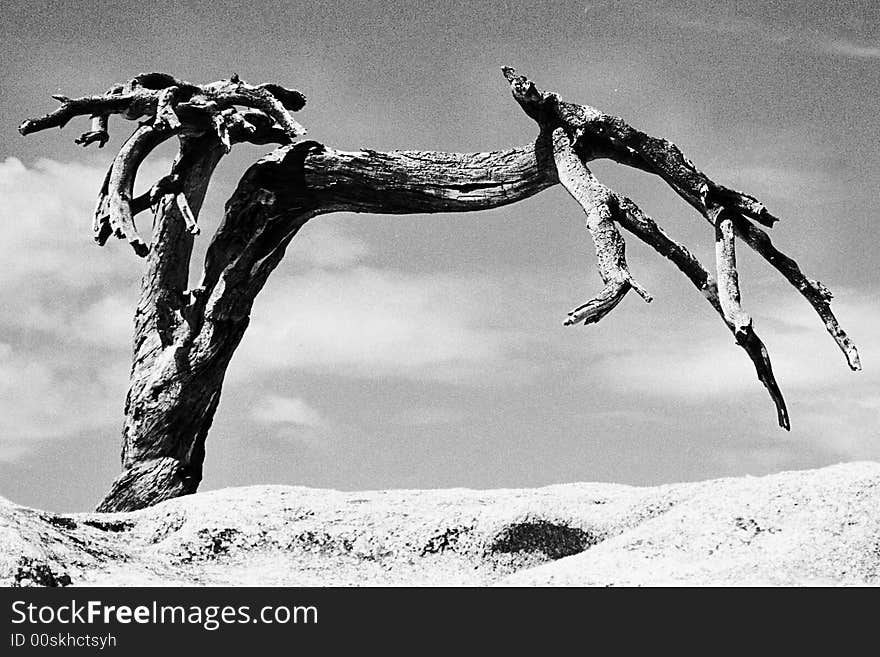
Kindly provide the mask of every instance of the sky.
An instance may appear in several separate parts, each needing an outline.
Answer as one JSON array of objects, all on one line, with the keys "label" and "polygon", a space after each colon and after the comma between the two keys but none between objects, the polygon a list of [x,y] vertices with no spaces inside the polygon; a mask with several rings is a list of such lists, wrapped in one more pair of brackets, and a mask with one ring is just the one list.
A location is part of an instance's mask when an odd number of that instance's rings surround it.
[{"label": "sky", "polygon": [[[668,138],[716,182],[757,195],[782,221],[771,231],[776,244],[835,292],[837,315],[860,349],[864,371],[853,374],[809,305],[768,265],[740,247],[742,299],[769,351],[793,421],[790,434],[776,427],[774,407],[724,325],[686,279],[655,253],[628,238],[629,268],[656,299],[649,306],[632,294],[597,326],[563,327],[565,314],[601,289],[581,210],[558,185],[514,206],[480,213],[399,217],[339,213],[316,218],[301,231],[255,304],[250,329],[232,361],[208,444],[202,489],[270,483],[347,489],[524,487],[575,481],[607,481],[643,485],[799,469],[880,457],[880,317],[877,270],[880,115],[880,4],[873,2],[224,2],[47,2],[11,0],[0,28],[0,446],[0,494],[17,503],[60,511],[92,509],[117,473],[134,309],[143,265],[121,241],[99,249],[91,239],[91,214],[104,170],[132,126],[113,119],[107,148],[82,150],[71,141],[86,129],[86,120],[23,138],[15,130],[22,119],[52,110],[51,94],[94,94],[144,71],[163,71],[199,83],[225,78],[235,72],[251,83],[270,81],[303,90],[310,100],[297,117],[312,138],[341,149],[497,150],[530,142],[537,128],[513,101],[499,68],[509,64],[566,100],[594,105],[655,136]],[[636,202],[711,267],[714,237],[707,223],[657,178],[604,161],[591,166],[600,179]],[[203,211],[193,272],[240,174],[270,147],[239,146],[219,165]],[[144,189],[166,172],[175,150],[167,144],[142,165],[138,187]]]}]

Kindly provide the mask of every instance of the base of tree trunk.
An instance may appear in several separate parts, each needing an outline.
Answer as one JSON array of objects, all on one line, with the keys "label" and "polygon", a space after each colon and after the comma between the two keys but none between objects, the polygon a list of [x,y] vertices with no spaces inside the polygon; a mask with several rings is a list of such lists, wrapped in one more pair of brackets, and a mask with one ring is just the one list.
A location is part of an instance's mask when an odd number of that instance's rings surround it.
[{"label": "base of tree trunk", "polygon": [[166,500],[196,492],[202,478],[201,467],[195,468],[172,457],[163,457],[138,463],[120,474],[113,483],[110,490],[95,510],[99,512],[131,511],[151,506]]}]

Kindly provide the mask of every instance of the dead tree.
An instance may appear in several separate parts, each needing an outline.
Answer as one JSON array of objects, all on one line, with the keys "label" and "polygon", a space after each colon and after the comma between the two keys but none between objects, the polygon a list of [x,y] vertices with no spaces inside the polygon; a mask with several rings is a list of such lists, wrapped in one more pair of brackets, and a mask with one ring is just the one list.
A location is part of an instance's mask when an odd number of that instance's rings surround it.
[{"label": "dead tree", "polygon": [[[585,105],[566,102],[508,68],[502,69],[515,99],[539,127],[537,138],[522,147],[487,153],[339,151],[314,141],[297,141],[306,132],[291,115],[306,104],[302,93],[273,84],[249,85],[237,77],[199,86],[157,72],[141,75],[100,95],[77,98],[54,96],[61,106],[45,116],[24,121],[18,130],[24,135],[65,124],[75,116],[91,116],[91,128],[75,141],[83,145],[107,143],[109,115],[140,121],[113,160],[100,191],[93,224],[94,239],[102,246],[112,236],[127,240],[136,254],[147,259],[134,321],[134,347],[122,440],[122,471],[98,507],[99,511],[133,510],[196,491],[202,477],[205,442],[219,399],[225,371],[248,325],[253,301],[302,225],[317,215],[339,211],[392,214],[476,211],[518,202],[558,183],[582,206],[597,255],[602,291],[569,313],[565,325],[595,323],[611,311],[631,289],[648,302],[650,294],[634,280],[626,261],[621,226],[671,261],[706,298],[751,360],[776,407],[779,426],[789,430],[789,417],[766,350],[741,304],[735,253],[737,237],[773,266],[811,303],[854,371],[860,369],[857,350],[831,312],[829,289],[804,275],[796,262],[777,249],[759,224],[770,228],[778,220],[757,199],[716,183],[698,169],[669,141],[648,136],[620,119]],[[714,232],[717,259],[712,273],[686,248],[671,238],[631,200],[612,191],[593,176],[587,163],[601,157],[657,175],[706,219]],[[193,241],[199,230],[197,219],[212,172],[223,155],[239,142],[281,145],[248,169],[226,205],[224,217],[208,247],[198,286],[188,289]],[[142,196],[133,197],[137,167],[155,147],[176,136],[180,148],[169,173]],[[153,216],[150,243],[139,234],[134,217],[150,209]]]}]

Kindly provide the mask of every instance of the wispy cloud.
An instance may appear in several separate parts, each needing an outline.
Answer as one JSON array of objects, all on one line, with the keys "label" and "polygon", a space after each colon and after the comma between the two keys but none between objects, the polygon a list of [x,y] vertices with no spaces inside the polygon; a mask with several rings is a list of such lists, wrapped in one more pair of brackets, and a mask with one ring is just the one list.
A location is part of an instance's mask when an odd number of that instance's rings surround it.
[{"label": "wispy cloud", "polygon": [[328,424],[320,413],[300,398],[283,397],[276,395],[269,395],[261,400],[252,410],[251,417],[259,423],[274,425],[291,425],[315,428],[324,428]]},{"label": "wispy cloud", "polygon": [[[859,347],[865,371],[856,373],[850,371],[838,349],[809,305],[799,298],[773,304],[756,298],[747,305],[767,346],[779,381],[784,390],[805,389],[838,389],[852,384],[856,376],[860,384],[880,382],[880,336],[875,328],[880,325],[880,306],[873,296],[839,289],[840,298],[834,305],[834,311]],[[624,344],[620,352],[609,356],[604,360],[610,377],[620,384],[653,390],[658,395],[705,397],[757,387],[750,361],[715,317],[708,316],[696,321],[691,331],[660,349],[646,350],[636,342]],[[657,375],[662,375],[663,385],[657,386]]]},{"label": "wispy cloud", "polygon": [[[4,206],[4,221],[0,222],[0,256],[5,264],[0,270],[0,287],[27,281],[30,287],[39,282],[79,290],[95,286],[105,287],[118,277],[129,275],[129,281],[138,268],[127,250],[114,243],[101,250],[93,242],[90,229],[92,213],[104,173],[103,169],[76,163],[62,163],[46,159],[37,160],[33,166],[26,166],[17,158],[8,158],[0,164],[0,193]],[[142,177],[147,180],[158,178],[169,166],[166,161],[144,163]]]},{"label": "wispy cloud", "polygon": [[[849,370],[837,348],[810,307],[799,298],[778,304],[754,303],[750,306],[758,329],[768,348],[777,378],[789,404],[795,430],[800,438],[807,438],[827,451],[848,458],[880,458],[880,359],[880,308],[875,295],[839,290],[841,299],[834,305],[838,316],[858,345],[864,370],[856,373]],[[638,393],[645,396],[705,405],[746,394],[757,397],[764,393],[746,356],[724,331],[720,323],[707,319],[696,322],[689,333],[648,349],[634,342],[623,342],[619,351],[605,357],[598,363],[603,377],[623,393]],[[783,457],[778,449],[767,456],[770,461]]]},{"label": "wispy cloud", "polygon": [[261,398],[249,414],[258,434],[262,432],[277,440],[294,442],[318,450],[328,449],[337,437],[337,433],[346,429],[328,419],[318,410],[301,398],[268,394]]},{"label": "wispy cloud", "polygon": [[251,328],[234,362],[231,374],[239,376],[261,371],[284,369],[334,373],[352,377],[392,376],[434,380],[446,377],[463,383],[469,374],[489,380],[515,362],[521,337],[518,332],[494,325],[492,314],[497,311],[503,282],[491,278],[412,273],[359,266],[339,271],[315,270],[296,276],[282,276],[271,282],[257,303]]},{"label": "wispy cloud", "polygon": [[809,162],[799,162],[795,164],[785,164],[753,165],[738,167],[720,166],[716,169],[728,180],[760,198],[780,199],[791,202],[807,199],[817,202],[825,202],[843,193],[839,179],[839,171],[832,176],[811,166]]},{"label": "wispy cloud", "polygon": [[770,23],[754,18],[742,16],[705,17],[683,16],[674,12],[657,12],[656,17],[671,21],[681,26],[717,34],[751,38],[781,47],[864,60],[880,59],[880,46],[874,43],[858,42],[839,35],[824,33],[814,29],[796,26],[785,26],[774,23]]},{"label": "wispy cloud", "polygon": [[[103,171],[96,167],[40,160],[30,167],[11,157],[0,164],[0,191],[9,219],[0,223],[0,344],[0,459],[18,458],[32,451],[40,440],[63,438],[87,430],[113,431],[120,419],[129,363],[132,313],[136,302],[140,264],[122,243],[100,250],[93,244],[89,231],[91,211]],[[293,273],[278,272],[256,303],[253,324],[230,370],[230,378],[293,370],[359,377],[388,376],[459,383],[527,380],[534,368],[525,349],[523,334],[497,322],[505,312],[506,282],[499,277],[412,273],[359,265],[369,254],[369,246],[331,216],[308,225],[292,248]],[[268,397],[254,411],[254,419],[284,429],[325,430],[330,423],[299,398]],[[409,417],[409,422],[437,422],[438,416]],[[143,176],[148,179],[168,165],[161,162]]]},{"label": "wispy cloud", "polygon": [[369,252],[368,244],[354,235],[343,224],[339,216],[333,214],[314,218],[299,232],[288,250],[294,266],[330,268],[343,268],[361,261]]},{"label": "wispy cloud", "polygon": [[[0,163],[0,195],[5,210],[0,226],[0,342],[0,460],[16,459],[32,451],[40,441],[68,436],[85,431],[111,431],[121,420],[121,404],[124,397],[133,302],[120,316],[126,295],[132,296],[139,266],[123,248],[97,249],[89,235],[90,217],[103,172],[96,167],[39,160],[31,167],[12,157]],[[96,358],[96,345],[100,350],[100,358]]]},{"label": "wispy cloud", "polygon": [[15,349],[7,344],[0,344],[0,461],[13,461],[31,452],[41,441],[60,438],[91,430],[110,430],[121,421],[121,407],[126,376],[126,362],[111,358],[99,363],[72,358],[70,353],[59,354],[43,353],[41,357],[24,349]]},{"label": "wispy cloud", "polygon": [[843,39],[824,39],[819,41],[820,48],[830,53],[860,59],[880,59],[880,46],[858,44],[854,42]]}]

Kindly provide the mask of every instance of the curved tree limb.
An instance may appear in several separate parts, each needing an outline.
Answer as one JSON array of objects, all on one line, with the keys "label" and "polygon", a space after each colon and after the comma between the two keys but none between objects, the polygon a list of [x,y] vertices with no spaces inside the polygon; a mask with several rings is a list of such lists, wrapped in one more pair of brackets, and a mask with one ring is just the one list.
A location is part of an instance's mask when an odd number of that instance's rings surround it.
[{"label": "curved tree limb", "polygon": [[[411,213],[489,209],[524,199],[556,183],[550,146],[546,142],[494,153],[348,152],[328,149],[315,142],[301,142],[281,148],[251,167],[244,175],[208,248],[202,283],[188,293],[183,292],[192,238],[167,196],[162,198],[138,312],[134,365],[126,411],[123,470],[99,508],[105,511],[142,506],[195,490],[201,475],[204,442],[226,366],[248,325],[254,300],[302,224],[318,214],[337,211]],[[222,156],[222,146],[210,132],[201,139],[211,139]],[[175,435],[173,440],[150,441],[156,435]],[[192,180],[207,180],[207,168]],[[178,395],[184,385],[190,394]]]},{"label": "curved tree limb", "polygon": [[139,234],[133,220],[132,204],[134,183],[139,165],[154,148],[171,136],[172,132],[170,128],[157,128],[142,124],[122,146],[111,167],[107,188],[107,205],[110,226],[118,237],[127,239],[138,256],[145,256],[149,249]]},{"label": "curved tree limb", "polygon": [[94,213],[93,228],[94,238],[99,245],[104,245],[109,237],[114,234],[121,239],[128,238],[135,252],[142,257],[146,255],[148,249],[146,244],[139,235],[134,224],[133,217],[148,206],[143,206],[132,198],[135,179],[140,165],[150,152],[173,135],[171,130],[158,130],[148,125],[142,125],[124,142],[109,168],[99,192],[98,199]]},{"label": "curved tree limb", "polygon": [[647,303],[653,299],[632,277],[625,258],[625,243],[614,222],[615,204],[615,195],[597,180],[575,152],[565,132],[561,128],[553,131],[554,158],[558,177],[561,184],[583,208],[586,214],[586,223],[596,249],[598,269],[605,286],[597,296],[570,312],[564,325],[585,324],[598,322],[618,304],[630,289],[635,290]]},{"label": "curved tree limb", "polygon": [[398,214],[475,211],[503,206],[536,194],[557,182],[550,145],[545,139],[536,143],[506,151],[467,154],[411,151],[378,152],[366,150],[350,152],[327,148],[316,142],[302,142],[279,149],[248,169],[227,206],[225,216],[209,246],[198,294],[204,298],[206,317],[222,318],[247,316],[254,298],[297,231],[315,215],[338,211]]}]

